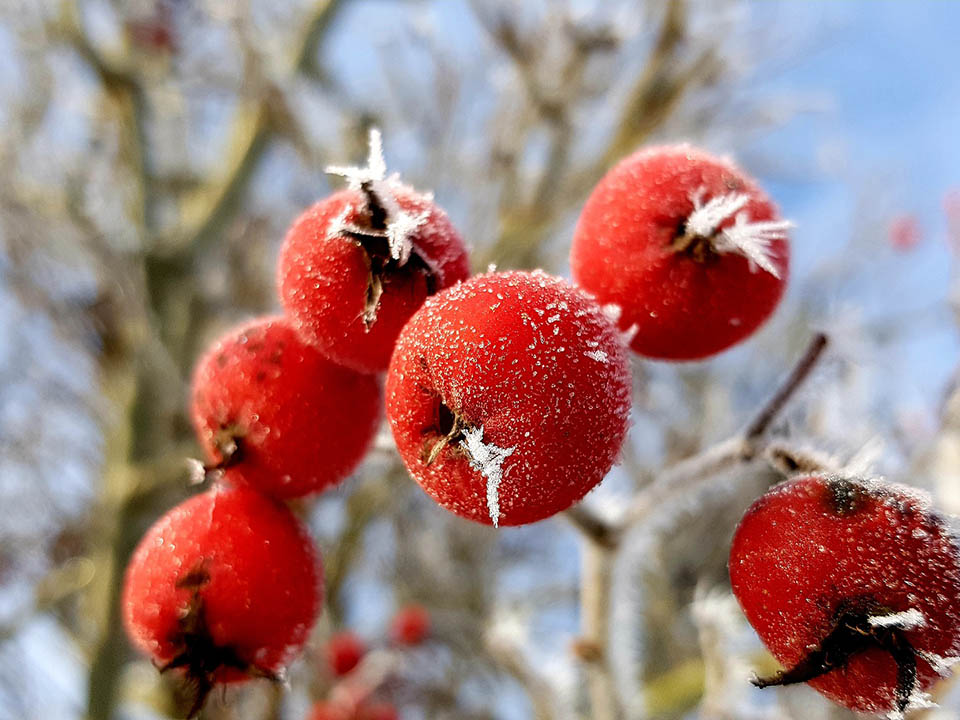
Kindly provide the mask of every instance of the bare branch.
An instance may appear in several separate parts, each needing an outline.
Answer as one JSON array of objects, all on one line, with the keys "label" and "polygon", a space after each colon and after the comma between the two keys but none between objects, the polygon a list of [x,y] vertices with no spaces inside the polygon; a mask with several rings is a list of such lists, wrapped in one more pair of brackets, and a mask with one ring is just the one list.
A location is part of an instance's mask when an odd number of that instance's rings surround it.
[{"label": "bare branch", "polygon": [[716,474],[735,465],[752,460],[763,450],[765,433],[781,413],[791,398],[809,376],[822,356],[828,344],[826,335],[819,333],[812,338],[807,348],[787,378],[770,399],[747,425],[744,431],[707,449],[702,453],[678,463],[660,474],[654,482],[637,495],[620,525],[621,531],[643,521],[651,511],[672,497],[691,492],[710,483]]}]

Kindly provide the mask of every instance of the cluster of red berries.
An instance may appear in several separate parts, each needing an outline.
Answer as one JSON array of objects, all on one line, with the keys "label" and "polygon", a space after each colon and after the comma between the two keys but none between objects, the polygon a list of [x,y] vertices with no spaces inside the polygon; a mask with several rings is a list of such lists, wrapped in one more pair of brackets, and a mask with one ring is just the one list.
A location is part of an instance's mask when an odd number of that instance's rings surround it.
[{"label": "cluster of red berries", "polygon": [[[369,168],[344,170],[351,186],[308,209],[290,228],[279,261],[279,285],[285,316],[260,318],[227,333],[204,354],[194,371],[190,415],[206,457],[203,475],[216,479],[211,489],[168,511],[147,533],[132,556],[125,578],[122,613],[131,641],[162,670],[177,670],[197,690],[189,715],[197,714],[212,686],[260,677],[276,678],[304,645],[321,607],[323,582],[320,557],[303,526],[283,501],[313,494],[338,484],[357,467],[370,446],[383,412],[381,379],[402,326],[429,295],[468,277],[466,248],[444,212],[426,196],[385,175],[377,135],[373,134]],[[426,621],[414,611],[402,614],[400,638],[426,634]],[[387,717],[373,706],[356,717]]]},{"label": "cluster of red berries", "polygon": [[[570,507],[600,482],[617,459],[627,428],[632,395],[627,347],[648,358],[690,360],[715,354],[748,337],[770,316],[782,296],[789,270],[788,227],[762,189],[731,163],[684,145],[639,151],[611,170],[589,197],[575,232],[570,263],[578,286],[540,272],[490,272],[470,278],[465,246],[444,212],[431,199],[387,175],[375,130],[367,167],[330,169],[348,180],[348,188],[317,203],[294,222],[281,249],[277,280],[285,316],[260,319],[231,332],[208,351],[196,367],[190,412],[216,485],[167,513],[145,536],[128,566],[123,607],[129,637],[163,669],[178,668],[198,689],[195,713],[213,684],[276,676],[303,646],[322,602],[320,557],[285,501],[335,486],[360,463],[378,426],[382,401],[401,459],[413,477],[436,502],[462,517],[497,526],[535,522]],[[817,477],[788,485],[758,502],[743,521],[731,553],[732,584],[751,622],[790,670],[760,685],[807,681],[854,709],[903,709],[960,648],[957,555],[938,518],[901,491]],[[327,648],[332,673],[352,673],[367,651],[355,636],[337,636]],[[350,720],[396,717],[392,707],[361,702],[348,710],[320,702],[311,717]],[[411,611],[394,628],[395,641],[413,645],[425,636],[430,618]],[[924,562],[937,562],[937,578],[923,572]],[[936,596],[918,597],[915,587],[935,588]],[[853,701],[848,694],[855,683],[866,683]]]}]

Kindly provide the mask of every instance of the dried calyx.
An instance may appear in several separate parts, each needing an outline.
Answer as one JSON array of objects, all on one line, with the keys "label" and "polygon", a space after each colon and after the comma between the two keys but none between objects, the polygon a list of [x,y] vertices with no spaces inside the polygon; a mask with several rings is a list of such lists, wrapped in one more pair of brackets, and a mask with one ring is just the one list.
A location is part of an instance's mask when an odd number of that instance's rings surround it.
[{"label": "dried calyx", "polygon": [[[778,279],[780,275],[771,246],[774,241],[786,239],[788,230],[794,226],[792,222],[784,220],[751,221],[744,209],[751,199],[747,193],[737,192],[716,196],[705,202],[706,189],[702,188],[691,196],[694,209],[682,224],[671,244],[673,251],[686,253],[698,262],[704,262],[716,255],[733,252],[747,257],[753,270],[758,266]],[[734,218],[734,224],[722,227],[730,218]]]},{"label": "dried calyx", "polygon": [[265,678],[278,683],[282,678],[241,658],[233,647],[216,645],[207,626],[201,589],[210,581],[210,574],[202,562],[177,581],[177,588],[190,589],[193,594],[184,614],[178,623],[179,627],[174,640],[178,652],[171,660],[158,668],[161,673],[177,669],[182,670],[191,704],[187,713],[188,719],[198,715],[215,683],[217,674],[224,669],[230,669],[254,677]]},{"label": "dried calyx", "polygon": [[822,676],[836,669],[845,667],[855,655],[874,648],[889,652],[897,667],[896,710],[902,714],[909,706],[915,689],[917,676],[917,652],[906,637],[906,632],[924,623],[923,615],[915,610],[897,613],[888,608],[879,607],[870,599],[859,599],[842,604],[836,613],[832,628],[820,643],[793,667],[768,678],[755,678],[752,683],[759,688],[804,683]]}]

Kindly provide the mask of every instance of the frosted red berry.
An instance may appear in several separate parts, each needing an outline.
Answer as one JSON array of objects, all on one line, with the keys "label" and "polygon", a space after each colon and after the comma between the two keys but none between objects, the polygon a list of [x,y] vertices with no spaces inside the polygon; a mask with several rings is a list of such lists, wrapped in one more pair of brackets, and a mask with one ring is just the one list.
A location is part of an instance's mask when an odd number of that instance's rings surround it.
[{"label": "frosted red berry", "polygon": [[346,675],[356,667],[366,653],[366,647],[363,641],[354,633],[350,631],[341,631],[331,636],[327,643],[325,651],[327,662],[331,672],[336,676]]},{"label": "frosted red berry", "polygon": [[393,641],[398,644],[411,646],[420,644],[429,634],[431,627],[431,620],[429,612],[425,607],[417,604],[411,604],[403,607],[398,611],[392,620],[390,628],[390,635]]},{"label": "frosted red berry", "polygon": [[403,329],[391,362],[386,385],[387,416],[402,460],[413,477],[437,502],[458,515],[487,524],[517,525],[543,519],[572,505],[603,479],[617,457],[626,431],[630,400],[630,377],[623,340],[612,323],[592,299],[565,281],[537,272],[511,272],[480,275],[430,298]]},{"label": "frosted red berry", "polygon": [[338,363],[366,372],[385,371],[397,337],[403,325],[428,296],[469,276],[468,258],[462,240],[445,212],[426,194],[420,193],[392,178],[384,179],[383,172],[356,171],[362,175],[346,190],[334,194],[306,210],[290,227],[278,261],[278,283],[282,305],[304,337]]},{"label": "frosted red berry", "polygon": [[686,145],[643,149],[620,162],[599,182],[588,199],[576,226],[570,259],[574,280],[604,303],[617,304],[622,310],[620,322],[622,329],[637,328],[630,347],[645,357],[672,360],[693,360],[713,355],[748,337],[772,314],[783,294],[789,271],[789,248],[786,232],[791,224],[781,220],[775,206],[754,181],[729,161]]},{"label": "frosted red berry", "polygon": [[214,683],[240,682],[251,677],[276,677],[303,646],[321,605],[322,579],[319,557],[303,527],[286,507],[251,490],[220,486],[182,502],[159,519],[147,532],[133,554],[126,572],[122,598],[123,619],[130,641],[162,670],[182,672],[197,692],[192,714],[197,712]]},{"label": "frosted red berry", "polygon": [[786,670],[774,677],[755,681],[759,687],[806,682],[831,699],[855,711],[898,714],[914,704],[960,654],[960,561],[957,549],[943,518],[930,508],[925,498],[902,486],[835,477],[808,476],[782,483],[760,498],[744,515],[733,540],[729,563],[732,589],[750,623]]},{"label": "frosted red berry", "polygon": [[372,377],[337,365],[303,341],[287,322],[279,318],[260,319],[230,332],[211,347],[198,364],[193,381],[191,417],[210,463],[228,468],[227,477],[231,482],[246,484],[274,497],[289,498],[319,491],[342,480],[360,462],[374,435],[379,421],[381,397],[379,383]]}]

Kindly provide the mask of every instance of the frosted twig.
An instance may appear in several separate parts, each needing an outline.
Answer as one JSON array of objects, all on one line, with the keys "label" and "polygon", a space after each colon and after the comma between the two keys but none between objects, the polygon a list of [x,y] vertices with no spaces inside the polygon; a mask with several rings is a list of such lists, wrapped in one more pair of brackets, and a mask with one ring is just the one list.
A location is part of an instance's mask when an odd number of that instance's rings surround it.
[{"label": "frosted twig", "polygon": [[809,376],[826,349],[829,340],[825,334],[819,333],[812,338],[805,351],[783,383],[741,432],[663,470],[653,482],[637,494],[621,520],[617,522],[610,522],[598,516],[582,505],[567,511],[565,515],[574,526],[595,543],[613,550],[626,530],[645,519],[651,511],[677,495],[693,492],[709,484],[717,473],[755,458],[766,449],[765,434],[799,388]]},{"label": "frosted twig", "polygon": [[790,399],[809,376],[829,344],[826,334],[818,333],[811,340],[802,356],[784,382],[742,432],[666,469],[657,479],[637,495],[626,514],[621,529],[624,530],[646,518],[649,512],[671,497],[692,492],[710,483],[718,472],[755,458],[765,448],[764,437],[769,428],[782,411]]}]

